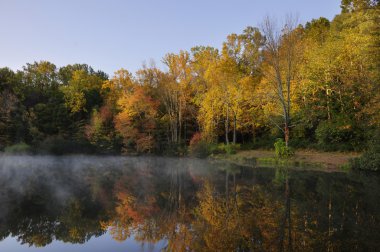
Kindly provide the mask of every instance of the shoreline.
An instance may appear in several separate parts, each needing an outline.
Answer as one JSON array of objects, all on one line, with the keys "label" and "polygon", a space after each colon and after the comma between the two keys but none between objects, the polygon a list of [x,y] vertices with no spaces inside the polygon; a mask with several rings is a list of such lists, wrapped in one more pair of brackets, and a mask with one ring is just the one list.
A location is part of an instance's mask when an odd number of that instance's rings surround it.
[{"label": "shoreline", "polygon": [[[315,170],[325,172],[343,172],[350,170],[349,165],[349,160],[360,156],[360,153],[350,152],[321,152],[313,150],[296,150],[295,154],[292,158],[286,159],[277,159],[273,150],[259,150],[240,150],[235,154],[213,154],[206,158],[200,158],[203,159],[218,162],[228,162],[239,166],[256,167],[272,167],[276,166],[289,167],[300,170]],[[132,157],[136,158],[147,157],[176,158],[195,158],[189,155],[181,156],[141,155],[105,154],[101,154],[71,153],[59,155],[50,154],[46,153],[42,154],[30,153],[10,153],[0,152],[0,158],[5,157],[20,156],[43,157],[53,157],[57,158],[62,157],[75,157],[79,158],[84,157],[104,157],[121,158]]]},{"label": "shoreline", "polygon": [[212,155],[210,158],[216,161],[224,161],[233,163],[239,165],[250,166],[269,167],[274,165],[285,166],[290,166],[302,170],[316,170],[326,172],[343,172],[347,171],[350,159],[355,158],[360,156],[360,153],[350,152],[321,152],[313,150],[296,150],[294,157],[287,159],[277,159],[273,150],[246,150],[242,151],[239,151],[235,154],[231,155],[223,154]]}]

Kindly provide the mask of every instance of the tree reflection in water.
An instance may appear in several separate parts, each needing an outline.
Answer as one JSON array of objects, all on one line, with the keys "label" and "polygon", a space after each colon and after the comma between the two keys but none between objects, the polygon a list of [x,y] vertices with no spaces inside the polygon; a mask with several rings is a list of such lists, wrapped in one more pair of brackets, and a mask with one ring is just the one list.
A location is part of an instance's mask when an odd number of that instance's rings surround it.
[{"label": "tree reflection in water", "polygon": [[201,160],[150,158],[124,158],[116,162],[106,158],[100,158],[77,165],[79,158],[63,157],[43,164],[29,161],[27,167],[9,166],[2,162],[0,182],[1,189],[0,234],[1,241],[9,236],[16,236],[20,243],[32,246],[45,246],[57,240],[80,244],[107,232],[117,241],[123,241],[131,237],[138,243],[155,243],[164,239],[167,245],[165,249],[169,251],[347,251],[376,250],[380,239],[379,176],[363,174],[326,173],[288,169],[283,167],[268,169],[210,163]]}]

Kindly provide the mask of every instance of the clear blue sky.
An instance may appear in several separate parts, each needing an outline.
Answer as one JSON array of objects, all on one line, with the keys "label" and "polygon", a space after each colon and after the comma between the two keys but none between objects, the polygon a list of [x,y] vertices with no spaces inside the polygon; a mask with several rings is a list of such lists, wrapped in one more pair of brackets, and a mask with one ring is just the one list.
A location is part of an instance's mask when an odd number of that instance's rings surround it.
[{"label": "clear blue sky", "polygon": [[124,68],[134,72],[146,61],[154,60],[158,66],[162,67],[161,59],[167,52],[177,52],[182,49],[187,50],[196,45],[208,45],[220,48],[227,35],[231,33],[240,33],[247,26],[258,26],[265,15],[276,16],[280,20],[288,13],[294,13],[299,15],[301,23],[323,16],[331,20],[334,16],[340,12],[340,0],[181,0],[43,0],[0,0],[0,67],[7,66],[15,70],[20,69],[27,63],[42,60],[48,60],[59,66],[76,63],[87,63],[96,69],[100,69],[112,75],[117,69]]}]

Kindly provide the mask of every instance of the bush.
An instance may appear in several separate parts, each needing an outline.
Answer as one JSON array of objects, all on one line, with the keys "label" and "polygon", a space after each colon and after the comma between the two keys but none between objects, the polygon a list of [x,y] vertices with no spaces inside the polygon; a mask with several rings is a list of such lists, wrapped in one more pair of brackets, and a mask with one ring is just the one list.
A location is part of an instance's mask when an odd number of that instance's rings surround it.
[{"label": "bush", "polygon": [[364,135],[361,129],[355,126],[350,120],[343,117],[339,117],[332,121],[322,121],[318,126],[315,132],[315,135],[318,142],[318,148],[327,151],[338,151],[336,150],[345,151],[349,151],[362,149],[363,145],[365,142]]},{"label": "bush", "polygon": [[190,141],[189,146],[189,153],[190,155],[195,157],[204,158],[208,156],[212,153],[213,148],[212,144],[208,143],[206,140],[202,139],[202,137],[201,133],[198,132],[194,134]]},{"label": "bush", "polygon": [[206,142],[207,141],[202,140],[196,144],[189,147],[189,151],[190,155],[195,157],[204,158],[208,157],[209,155],[213,153],[214,145]]},{"label": "bush", "polygon": [[318,148],[317,144],[313,142],[310,139],[306,138],[291,138],[289,142],[289,145],[296,149],[309,149]]},{"label": "bush", "polygon": [[273,143],[276,139],[276,137],[271,135],[267,136],[268,135],[264,135],[266,136],[258,137],[256,141],[251,143],[247,143],[241,146],[242,149],[247,149],[245,150],[254,149],[265,149],[269,150],[273,148]]},{"label": "bush", "polygon": [[279,138],[278,138],[275,143],[274,145],[275,149],[275,153],[278,158],[289,158],[293,156],[294,154],[294,150],[291,148],[286,146],[286,144],[283,139]]},{"label": "bush", "polygon": [[197,157],[204,158],[212,154],[227,154],[229,155],[236,154],[238,149],[240,149],[240,145],[238,144],[219,144],[219,145],[212,143],[206,141],[206,140],[202,139],[202,137],[200,133],[195,133],[190,141],[189,150],[190,155],[193,156]]},{"label": "bush", "polygon": [[380,171],[380,152],[378,151],[367,151],[369,152],[365,152],[360,158],[356,158],[351,161],[351,165],[353,169],[361,170]]},{"label": "bush", "polygon": [[159,145],[157,149],[156,149],[154,153],[157,154],[159,154],[165,156],[174,156],[176,157],[185,155],[187,152],[186,146],[183,144],[177,143],[165,142],[165,144],[161,143],[159,143]]},{"label": "bush", "polygon": [[236,154],[239,149],[240,151],[240,144],[227,144],[229,145],[223,144],[219,144],[217,150],[214,151],[218,152],[213,154],[221,153],[225,153],[229,155]]},{"label": "bush", "polygon": [[361,170],[380,171],[380,132],[370,143],[367,151],[363,153],[361,157],[351,160],[351,165],[353,169]]},{"label": "bush", "polygon": [[6,147],[4,150],[5,153],[18,154],[22,154],[31,153],[31,147],[27,144],[23,142],[22,142],[20,143],[19,143]]},{"label": "bush", "polygon": [[45,154],[63,155],[64,154],[90,154],[95,153],[96,149],[96,147],[92,145],[87,141],[83,140],[67,140],[60,136],[52,136],[47,138],[42,142],[38,145],[38,151]]}]

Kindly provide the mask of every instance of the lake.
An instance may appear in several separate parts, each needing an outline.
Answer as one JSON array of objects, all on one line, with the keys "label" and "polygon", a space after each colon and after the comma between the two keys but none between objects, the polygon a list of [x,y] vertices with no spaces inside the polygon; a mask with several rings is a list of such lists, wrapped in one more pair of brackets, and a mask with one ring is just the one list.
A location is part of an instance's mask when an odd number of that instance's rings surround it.
[{"label": "lake", "polygon": [[315,171],[305,171],[284,167],[271,168],[245,167],[219,162],[186,158],[66,156],[61,157],[37,156],[1,156],[0,164],[0,252],[37,251],[82,251],[241,251],[377,251],[380,245],[380,176],[372,173],[327,173]]}]

